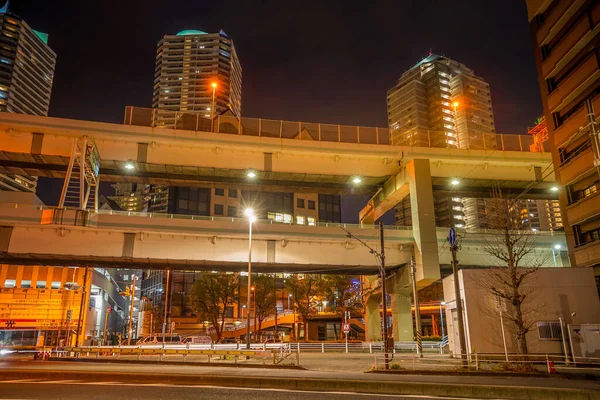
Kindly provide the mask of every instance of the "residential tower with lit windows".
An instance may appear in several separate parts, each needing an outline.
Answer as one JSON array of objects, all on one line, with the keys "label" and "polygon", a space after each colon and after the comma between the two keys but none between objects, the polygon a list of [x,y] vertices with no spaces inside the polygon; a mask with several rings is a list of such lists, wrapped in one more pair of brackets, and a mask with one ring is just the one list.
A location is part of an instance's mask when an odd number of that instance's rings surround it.
[{"label": "residential tower with lit windows", "polygon": [[458,62],[442,56],[431,54],[401,75],[395,86],[387,92],[387,110],[391,144],[396,145],[472,149],[497,148],[494,118],[491,101],[490,88],[483,78],[476,76],[473,70]]},{"label": "residential tower with lit windows", "polygon": [[[211,118],[228,110],[235,116],[241,116],[242,102],[242,69],[232,39],[222,30],[217,33],[208,33],[197,30],[185,30],[173,35],[165,35],[159,42],[157,46],[153,95],[153,107],[156,111],[156,126],[172,127],[177,124],[180,113],[185,113],[187,119],[191,116],[204,119]],[[214,92],[214,110],[212,109]]]},{"label": "residential tower with lit windows", "polygon": [[[0,10],[0,111],[44,116],[48,114],[56,60],[56,53],[48,46],[48,35],[32,29],[23,19],[9,11],[7,2]],[[35,192],[38,178],[15,174],[0,174],[0,190],[21,191]]]}]

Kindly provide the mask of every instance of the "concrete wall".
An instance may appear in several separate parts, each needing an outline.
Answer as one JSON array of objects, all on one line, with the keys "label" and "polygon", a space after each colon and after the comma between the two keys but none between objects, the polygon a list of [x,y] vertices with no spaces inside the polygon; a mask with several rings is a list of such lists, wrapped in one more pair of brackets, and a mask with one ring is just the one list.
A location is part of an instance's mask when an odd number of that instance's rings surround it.
[{"label": "concrete wall", "polygon": [[[523,307],[527,314],[526,319],[531,325],[527,338],[530,353],[562,353],[562,345],[560,340],[544,340],[538,338],[537,322],[557,322],[561,317],[565,324],[575,324],[596,323],[600,321],[600,303],[595,284],[593,270],[588,268],[543,268],[531,275],[524,285],[524,292],[529,293]],[[499,311],[493,298],[482,282],[489,279],[489,271],[482,269],[467,269],[458,271],[464,308],[468,352],[489,353],[503,353],[503,345]],[[452,275],[443,280],[450,345],[451,350],[458,352],[455,315],[456,307]],[[511,323],[505,319],[504,323],[508,353],[517,353],[516,343]],[[505,310],[510,306],[504,305]]]}]

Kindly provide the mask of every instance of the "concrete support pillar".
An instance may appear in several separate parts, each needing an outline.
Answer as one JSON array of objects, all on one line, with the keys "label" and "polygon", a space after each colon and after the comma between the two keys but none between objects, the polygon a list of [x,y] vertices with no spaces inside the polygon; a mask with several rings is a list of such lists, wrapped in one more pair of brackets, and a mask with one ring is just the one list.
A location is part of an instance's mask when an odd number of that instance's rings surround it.
[{"label": "concrete support pillar", "polygon": [[381,340],[382,338],[381,326],[380,303],[381,302],[380,295],[374,293],[368,297],[366,302],[365,323],[365,339],[368,341]]},{"label": "concrete support pillar", "polygon": [[430,168],[430,161],[426,159],[415,159],[407,164],[406,169],[410,192],[410,199],[412,219],[412,230],[415,243],[416,278],[419,286],[425,286],[440,279],[440,275],[437,239],[433,198],[432,182]]},{"label": "concrete support pillar", "polygon": [[411,305],[412,292],[410,288],[405,289],[395,288],[391,295],[392,295],[392,308],[393,330],[394,341],[412,341],[414,336],[413,329],[413,319]]}]

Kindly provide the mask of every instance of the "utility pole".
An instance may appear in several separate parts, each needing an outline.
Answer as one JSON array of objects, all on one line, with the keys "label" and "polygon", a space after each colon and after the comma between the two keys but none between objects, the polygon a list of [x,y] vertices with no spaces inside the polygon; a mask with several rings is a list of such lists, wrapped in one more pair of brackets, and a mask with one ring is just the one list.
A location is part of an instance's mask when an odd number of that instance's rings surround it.
[{"label": "utility pole", "polygon": [[378,267],[381,278],[381,290],[383,314],[382,323],[382,334],[384,345],[383,344],[384,352],[384,365],[386,370],[389,369],[389,351],[388,340],[387,301],[386,281],[385,260],[385,255],[383,222],[380,220],[379,225],[380,241],[381,251],[378,252],[363,241],[354,235],[349,231],[340,225],[340,228],[346,232],[348,238],[351,238],[356,240],[369,249],[370,253],[374,255],[378,260]]},{"label": "utility pole", "polygon": [[415,312],[416,337],[417,347],[417,355],[422,358],[422,341],[421,326],[420,311],[418,294],[416,282],[416,264],[413,257],[411,257],[411,273],[413,293]]},{"label": "utility pole", "polygon": [[[89,268],[86,265],[83,281],[82,291],[80,305],[78,321],[77,326],[76,340],[75,347],[79,347],[80,340],[80,336],[82,329],[82,321],[84,314],[84,310],[86,297],[87,291],[86,293],[87,280]],[[85,325],[84,330],[85,332]]]},{"label": "utility pole", "polygon": [[382,292],[382,297],[383,317],[382,324],[384,347],[384,360],[385,370],[389,369],[388,348],[388,337],[387,314],[387,297],[386,284],[385,261],[384,239],[383,222],[381,221],[379,222],[380,238],[380,243],[381,249],[379,259],[380,257],[380,269]]},{"label": "utility pole", "polygon": [[452,256],[452,263],[454,286],[458,326],[458,331],[461,357],[463,366],[467,366],[467,362],[466,345],[464,333],[464,323],[462,305],[458,275],[458,261],[456,256],[459,246],[457,240],[456,232],[454,227],[450,228],[450,233],[448,239]]},{"label": "utility pole", "polygon": [[128,337],[127,344],[129,345],[131,344],[132,328],[133,314],[134,308],[134,304],[135,288],[137,276],[134,273],[130,294],[131,294],[131,298],[129,316]]},{"label": "utility pole", "polygon": [[169,310],[170,279],[171,271],[169,268],[167,271],[166,283],[165,300],[164,319],[163,317],[162,331],[163,347],[165,344],[165,340],[167,321],[169,315],[168,308]]},{"label": "utility pole", "polygon": [[106,345],[107,331],[108,322],[110,313],[112,311],[112,307],[110,306],[109,306],[106,311],[105,321],[104,326],[103,341],[103,345]]}]

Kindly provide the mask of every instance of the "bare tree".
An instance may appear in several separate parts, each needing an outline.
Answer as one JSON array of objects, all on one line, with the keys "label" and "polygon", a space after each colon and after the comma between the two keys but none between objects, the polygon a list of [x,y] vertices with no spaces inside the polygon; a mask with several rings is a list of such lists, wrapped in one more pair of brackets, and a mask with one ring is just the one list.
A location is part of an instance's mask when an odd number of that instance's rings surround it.
[{"label": "bare tree", "polygon": [[237,280],[237,276],[232,274],[203,272],[194,283],[191,295],[191,300],[196,312],[199,321],[208,321],[215,329],[217,341],[221,340],[225,320],[228,307],[233,304],[236,298]]},{"label": "bare tree", "polygon": [[506,306],[505,321],[511,325],[516,342],[518,354],[528,354],[527,334],[535,322],[532,316],[538,309],[533,298],[532,276],[544,262],[544,257],[539,256],[536,251],[537,243],[537,237],[533,232],[522,229],[522,203],[514,199],[507,199],[498,188],[493,193],[487,213],[487,224],[493,231],[485,234],[483,238],[484,251],[497,261],[498,266],[486,270],[483,277],[479,283],[493,298],[501,301]]},{"label": "bare tree", "polygon": [[307,332],[308,320],[315,316],[317,313],[317,298],[323,294],[323,288],[322,281],[318,275],[310,274],[306,274],[301,277],[298,275],[294,275],[286,279],[286,286],[292,297],[294,308],[301,317],[303,321],[304,331],[304,340],[306,341],[308,336]]}]

